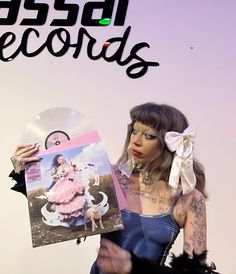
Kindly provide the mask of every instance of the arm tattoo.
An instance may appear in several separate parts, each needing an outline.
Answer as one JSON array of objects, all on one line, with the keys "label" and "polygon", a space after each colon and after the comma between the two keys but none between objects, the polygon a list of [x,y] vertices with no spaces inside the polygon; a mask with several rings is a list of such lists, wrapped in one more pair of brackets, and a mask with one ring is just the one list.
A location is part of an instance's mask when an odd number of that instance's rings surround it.
[{"label": "arm tattoo", "polygon": [[18,159],[17,157],[13,156],[11,159],[11,161],[15,171],[20,171],[24,169],[24,165],[23,161]]},{"label": "arm tattoo", "polygon": [[189,243],[185,242],[184,245],[184,251],[188,252],[189,251],[191,250],[191,245]]},{"label": "arm tattoo", "polygon": [[191,223],[192,228],[193,226],[193,231],[191,236],[189,238],[190,241],[192,246],[193,246],[196,251],[201,251],[205,249],[205,233],[206,229],[205,208],[205,202],[203,197],[202,196],[199,200],[195,198],[194,197],[193,202],[190,210],[194,215],[194,219]]}]

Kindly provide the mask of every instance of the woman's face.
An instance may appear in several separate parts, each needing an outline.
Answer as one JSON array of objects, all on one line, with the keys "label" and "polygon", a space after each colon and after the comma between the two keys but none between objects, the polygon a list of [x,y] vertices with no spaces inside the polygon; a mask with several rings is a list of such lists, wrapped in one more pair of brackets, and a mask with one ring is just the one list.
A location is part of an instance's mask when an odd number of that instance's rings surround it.
[{"label": "woman's face", "polygon": [[58,160],[57,158],[57,163],[60,165],[65,163],[65,158],[63,156],[59,156]]},{"label": "woman's face", "polygon": [[133,128],[130,138],[130,151],[135,161],[141,163],[146,164],[151,161],[155,158],[159,150],[159,142],[157,136],[157,131],[151,127],[146,125],[139,122],[135,122]]}]

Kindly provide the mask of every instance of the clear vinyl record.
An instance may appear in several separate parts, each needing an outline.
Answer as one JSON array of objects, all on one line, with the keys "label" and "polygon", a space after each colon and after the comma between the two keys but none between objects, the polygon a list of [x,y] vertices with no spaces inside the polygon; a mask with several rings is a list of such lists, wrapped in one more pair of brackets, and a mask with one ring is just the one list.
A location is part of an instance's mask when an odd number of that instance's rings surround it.
[{"label": "clear vinyl record", "polygon": [[61,108],[52,108],[38,114],[29,122],[25,128],[22,133],[21,144],[32,144],[36,143],[40,144],[40,150],[44,150],[56,145],[58,145],[67,140],[69,140],[93,130],[93,126],[87,119],[84,115],[77,111],[69,108]]}]

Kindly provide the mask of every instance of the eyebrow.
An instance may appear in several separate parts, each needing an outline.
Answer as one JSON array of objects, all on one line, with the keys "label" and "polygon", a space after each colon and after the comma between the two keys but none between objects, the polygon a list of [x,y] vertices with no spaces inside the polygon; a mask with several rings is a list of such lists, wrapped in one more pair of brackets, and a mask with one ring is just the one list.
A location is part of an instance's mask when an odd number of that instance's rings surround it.
[{"label": "eyebrow", "polygon": [[136,127],[134,126],[131,128],[134,129],[140,132],[142,132],[142,134],[148,133],[157,135],[157,131],[154,129],[147,129],[143,130],[143,131],[138,128],[137,129],[137,125]]}]

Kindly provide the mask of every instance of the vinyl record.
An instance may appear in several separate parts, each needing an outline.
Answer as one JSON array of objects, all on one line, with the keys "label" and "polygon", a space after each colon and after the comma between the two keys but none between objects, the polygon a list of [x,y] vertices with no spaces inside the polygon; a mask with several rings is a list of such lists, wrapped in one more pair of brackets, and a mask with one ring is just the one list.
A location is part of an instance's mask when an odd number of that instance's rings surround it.
[{"label": "vinyl record", "polygon": [[36,143],[40,144],[40,149],[41,151],[49,148],[55,145],[58,145],[67,140],[69,140],[93,130],[93,126],[87,119],[84,115],[77,111],[69,108],[53,108],[40,113],[33,118],[26,126],[22,133],[21,144],[32,144]]}]

